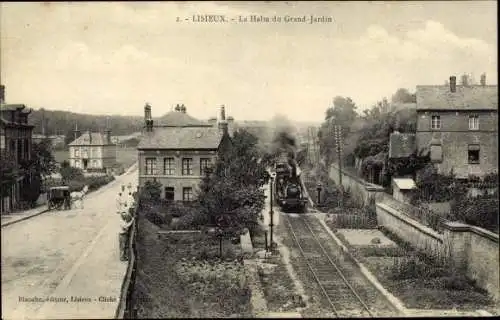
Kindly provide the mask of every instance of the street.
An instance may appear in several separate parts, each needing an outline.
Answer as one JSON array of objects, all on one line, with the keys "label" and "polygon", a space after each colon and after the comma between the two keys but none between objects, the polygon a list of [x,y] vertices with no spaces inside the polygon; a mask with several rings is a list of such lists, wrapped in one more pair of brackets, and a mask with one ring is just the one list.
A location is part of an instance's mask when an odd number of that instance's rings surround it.
[{"label": "street", "polygon": [[33,218],[2,228],[1,244],[2,254],[2,319],[37,318],[113,318],[120,296],[121,285],[128,263],[119,260],[118,237],[120,226],[120,217],[116,214],[115,198],[122,184],[127,185],[131,183],[135,190],[137,182],[137,169],[118,177],[115,181],[88,195],[84,202],[84,208],[80,209],[79,202],[70,211],[54,211],[45,213]]}]

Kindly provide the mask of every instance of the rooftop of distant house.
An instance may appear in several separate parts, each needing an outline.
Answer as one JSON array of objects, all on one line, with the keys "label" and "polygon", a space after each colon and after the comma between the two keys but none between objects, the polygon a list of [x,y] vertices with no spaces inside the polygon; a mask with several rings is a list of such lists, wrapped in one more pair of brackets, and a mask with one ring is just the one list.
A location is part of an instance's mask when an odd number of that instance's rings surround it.
[{"label": "rooftop of distant house", "polygon": [[218,148],[222,138],[222,133],[218,128],[210,126],[208,127],[203,127],[162,127],[156,128],[151,132],[145,132],[137,148],[140,149],[216,149]]},{"label": "rooftop of distant house", "polygon": [[445,85],[418,85],[416,88],[417,110],[498,110],[498,85],[486,85],[486,80],[482,77],[480,85],[476,85],[468,84],[462,80],[462,84],[456,85],[456,77],[450,77],[450,82]]},{"label": "rooftop of distant house", "polygon": [[76,139],[69,144],[69,146],[94,146],[115,145],[107,140],[107,135],[105,134],[106,133],[86,131],[82,134]]},{"label": "rooftop of distant house", "polygon": [[[214,126],[214,124],[199,120],[187,114],[185,105],[177,105],[174,111],[169,112],[154,123],[150,131],[146,130],[143,134],[141,140],[136,149],[172,149],[176,150],[185,149],[205,149],[214,150],[218,149],[224,135],[218,126]],[[146,104],[145,111],[145,119],[151,118],[151,107]],[[225,113],[224,108],[221,108],[221,119],[225,119]]]}]

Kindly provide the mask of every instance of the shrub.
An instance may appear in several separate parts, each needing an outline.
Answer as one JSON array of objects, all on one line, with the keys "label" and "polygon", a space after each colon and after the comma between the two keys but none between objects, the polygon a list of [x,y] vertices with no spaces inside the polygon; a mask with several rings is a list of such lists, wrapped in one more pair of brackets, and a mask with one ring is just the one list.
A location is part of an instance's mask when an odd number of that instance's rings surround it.
[{"label": "shrub", "polygon": [[92,176],[85,178],[85,184],[87,184],[90,192],[91,191],[96,190],[102,186],[107,184],[115,179],[113,176]]},{"label": "shrub", "polygon": [[473,198],[473,199],[465,197],[457,201],[453,201],[451,205],[451,212],[454,218],[469,224],[481,227],[494,232],[498,232],[499,222],[498,223],[499,206],[498,208],[499,203],[498,198],[494,198],[489,196],[481,196],[483,197]]},{"label": "shrub", "polygon": [[173,230],[182,230],[199,229],[203,226],[207,224],[208,220],[208,216],[204,215],[199,211],[192,211],[180,217],[172,226]]}]

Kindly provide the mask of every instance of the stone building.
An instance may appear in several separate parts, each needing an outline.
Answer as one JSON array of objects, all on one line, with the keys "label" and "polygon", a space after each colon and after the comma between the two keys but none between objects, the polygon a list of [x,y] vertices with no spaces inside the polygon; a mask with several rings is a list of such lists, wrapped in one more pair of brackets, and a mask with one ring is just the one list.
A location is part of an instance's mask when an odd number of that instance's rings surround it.
[{"label": "stone building", "polygon": [[449,174],[452,170],[458,178],[466,178],[471,175],[480,176],[494,171],[498,172],[498,85],[486,85],[486,76],[482,74],[480,85],[469,85],[466,76],[462,77],[462,83],[457,85],[455,76],[450,77],[448,85],[417,85],[417,121],[416,142],[419,153],[423,151],[430,152],[431,160],[436,166],[440,174]]},{"label": "stone building", "polygon": [[[20,165],[23,161],[31,159],[33,125],[28,124],[28,117],[32,110],[27,108],[24,104],[5,104],[5,89],[2,84],[0,87],[0,151],[3,159],[12,159],[14,163]],[[20,208],[20,204],[23,186],[31,183],[31,176],[27,175],[18,176],[15,183],[7,185],[4,181],[1,181],[0,206],[0,213],[9,212]]]},{"label": "stone building", "polygon": [[212,119],[208,122],[201,121],[188,115],[186,107],[177,105],[175,109],[158,120],[159,124],[154,124],[151,113],[151,106],[146,104],[144,117],[145,123],[143,135],[137,148],[139,155],[139,186],[143,187],[147,181],[157,180],[162,186],[161,198],[178,201],[190,201],[195,198],[198,186],[203,176],[205,168],[213,165],[219,149],[231,143],[228,123],[226,119],[224,107],[221,107],[220,120]]},{"label": "stone building", "polygon": [[69,144],[69,158],[70,166],[84,170],[84,172],[94,172],[109,173],[116,165],[116,145],[111,140],[111,131],[107,128],[104,133],[87,131],[80,135],[77,127],[75,130],[75,140]]}]

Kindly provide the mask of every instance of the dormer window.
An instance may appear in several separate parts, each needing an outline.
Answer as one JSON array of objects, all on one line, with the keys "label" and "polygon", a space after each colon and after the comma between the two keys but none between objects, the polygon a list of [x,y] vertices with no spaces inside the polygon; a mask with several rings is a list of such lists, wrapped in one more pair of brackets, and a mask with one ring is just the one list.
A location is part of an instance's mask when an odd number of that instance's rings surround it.
[{"label": "dormer window", "polygon": [[469,130],[479,130],[479,117],[476,115],[473,115],[469,116]]},{"label": "dormer window", "polygon": [[439,115],[433,115],[431,118],[431,129],[436,130],[441,129],[441,120]]}]

